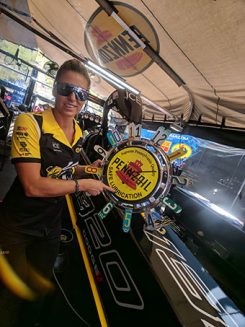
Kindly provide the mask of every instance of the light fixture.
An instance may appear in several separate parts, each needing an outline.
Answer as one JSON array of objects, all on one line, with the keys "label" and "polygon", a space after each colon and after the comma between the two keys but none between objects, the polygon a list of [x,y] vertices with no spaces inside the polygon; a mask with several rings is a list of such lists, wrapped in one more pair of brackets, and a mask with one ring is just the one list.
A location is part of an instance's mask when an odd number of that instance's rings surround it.
[{"label": "light fixture", "polygon": [[106,80],[118,87],[127,89],[129,91],[137,95],[140,93],[138,90],[129,85],[121,79],[113,74],[114,73],[111,73],[89,60],[87,60],[87,62],[85,64],[86,67],[90,70],[97,74]]},{"label": "light fixture", "polygon": [[96,70],[96,69],[90,67],[86,64],[85,63],[85,67],[96,74],[100,76],[104,79],[106,80],[118,88],[123,89],[125,88],[121,85],[120,85],[114,81],[113,81],[108,77],[104,75],[103,75],[97,71]]}]

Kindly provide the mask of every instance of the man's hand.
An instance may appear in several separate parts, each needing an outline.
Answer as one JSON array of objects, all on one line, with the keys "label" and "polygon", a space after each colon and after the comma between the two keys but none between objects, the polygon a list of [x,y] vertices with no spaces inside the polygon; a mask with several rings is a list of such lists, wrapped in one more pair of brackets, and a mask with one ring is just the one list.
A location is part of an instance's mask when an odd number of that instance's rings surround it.
[{"label": "man's hand", "polygon": [[95,161],[89,166],[96,167],[101,167],[102,165],[102,160],[99,159]]},{"label": "man's hand", "polygon": [[78,180],[79,184],[80,191],[84,191],[89,193],[90,195],[94,196],[98,195],[102,192],[106,190],[111,192],[115,192],[116,191],[112,188],[106,185],[100,181],[93,179],[80,179],[82,180]]}]

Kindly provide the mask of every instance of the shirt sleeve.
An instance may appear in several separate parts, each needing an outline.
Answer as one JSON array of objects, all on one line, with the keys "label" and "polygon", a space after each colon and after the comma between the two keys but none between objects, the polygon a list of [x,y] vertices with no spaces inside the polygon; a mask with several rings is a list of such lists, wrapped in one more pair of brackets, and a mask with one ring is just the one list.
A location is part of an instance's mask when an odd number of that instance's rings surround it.
[{"label": "shirt sleeve", "polygon": [[16,119],[12,139],[11,154],[11,158],[13,163],[20,162],[41,162],[41,158],[39,141],[41,132],[39,126],[37,122],[32,114],[20,114]]}]

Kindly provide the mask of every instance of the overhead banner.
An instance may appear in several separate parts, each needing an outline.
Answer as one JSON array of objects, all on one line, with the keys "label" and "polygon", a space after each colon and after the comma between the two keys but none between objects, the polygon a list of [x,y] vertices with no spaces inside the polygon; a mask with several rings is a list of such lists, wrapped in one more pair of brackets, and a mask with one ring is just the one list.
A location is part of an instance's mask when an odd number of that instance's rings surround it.
[{"label": "overhead banner", "polygon": [[[127,77],[136,75],[142,73],[146,68],[150,66],[153,61],[143,50],[138,43],[134,40],[132,36],[115,21],[113,17],[109,17],[105,11],[101,8],[98,8],[89,19],[85,29],[85,45],[88,52],[92,59],[120,76]],[[159,42],[157,34],[149,20],[139,11],[135,8],[127,4],[119,2],[111,2],[113,5],[119,12],[120,17],[124,20],[143,42],[149,45],[159,54]]]}]

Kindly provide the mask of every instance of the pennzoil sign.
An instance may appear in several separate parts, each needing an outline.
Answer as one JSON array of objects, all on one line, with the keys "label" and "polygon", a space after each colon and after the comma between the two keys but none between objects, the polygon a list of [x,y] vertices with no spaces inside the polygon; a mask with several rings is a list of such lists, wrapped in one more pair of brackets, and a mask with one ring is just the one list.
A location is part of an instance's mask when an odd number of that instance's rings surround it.
[{"label": "pennzoil sign", "polygon": [[[106,67],[118,75],[126,77],[136,75],[142,72],[152,63],[152,59],[148,56],[134,38],[116,22],[113,17],[108,16],[104,9],[98,8],[91,17],[87,23],[85,30],[85,45],[88,52],[92,59],[102,66]],[[110,2],[118,10],[118,14],[143,42],[149,45],[157,52],[159,52],[159,42],[158,37],[152,25],[143,14],[133,7],[127,4],[119,2]]]},{"label": "pennzoil sign", "polygon": [[156,187],[159,181],[159,167],[157,161],[150,152],[143,148],[130,146],[121,150],[120,150],[114,154],[109,163],[107,169],[107,181],[110,187],[115,188],[115,195],[121,199],[130,203],[131,202],[142,200],[150,195]]}]

